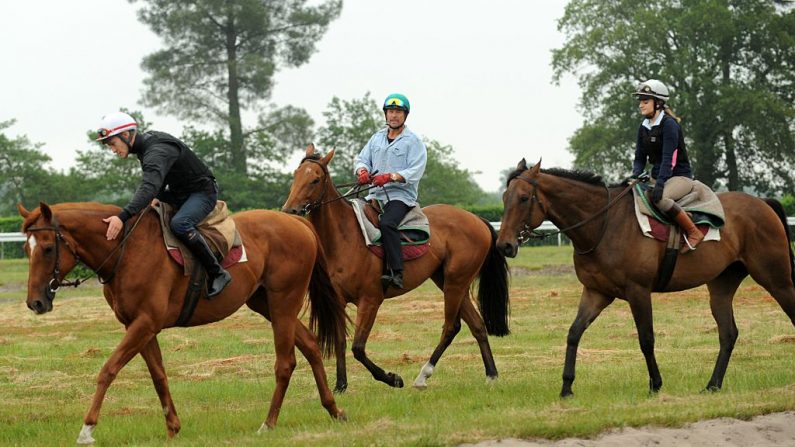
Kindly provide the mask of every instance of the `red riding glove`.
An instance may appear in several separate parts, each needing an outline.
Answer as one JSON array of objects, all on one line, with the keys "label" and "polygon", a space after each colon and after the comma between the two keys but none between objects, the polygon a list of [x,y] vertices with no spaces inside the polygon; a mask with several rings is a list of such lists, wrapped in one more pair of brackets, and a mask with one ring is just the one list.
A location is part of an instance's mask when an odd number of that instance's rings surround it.
[{"label": "red riding glove", "polygon": [[360,169],[358,173],[357,180],[357,184],[360,185],[365,185],[370,183],[371,179],[370,172],[366,169]]},{"label": "red riding glove", "polygon": [[372,178],[372,185],[377,186],[383,186],[387,183],[391,182],[392,181],[391,176],[391,174],[387,173],[383,174],[379,174]]}]

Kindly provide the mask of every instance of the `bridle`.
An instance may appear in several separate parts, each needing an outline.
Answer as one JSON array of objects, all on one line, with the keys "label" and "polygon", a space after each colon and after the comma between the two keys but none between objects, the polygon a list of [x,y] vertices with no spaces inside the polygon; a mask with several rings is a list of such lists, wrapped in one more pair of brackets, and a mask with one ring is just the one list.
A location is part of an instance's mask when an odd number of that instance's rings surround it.
[{"label": "bridle", "polygon": [[[25,232],[52,231],[55,233],[55,263],[51,279],[48,285],[48,289],[53,299],[55,293],[60,287],[65,286],[77,287],[88,280],[92,275],[97,275],[100,283],[105,284],[113,278],[118,270],[122,259],[127,240],[135,229],[145,213],[141,212],[135,222],[124,235],[119,244],[114,248],[97,268],[92,270],[93,274],[73,281],[64,281],[60,280],[61,273],[60,264],[60,245],[63,243],[75,259],[76,263],[81,263],[82,261],[75,248],[70,244],[61,231],[61,228],[54,216],[51,218],[53,225],[27,228]],[[115,253],[121,249],[113,269],[107,278],[102,278],[99,274],[100,270]]]},{"label": "bridle", "polygon": [[[611,193],[609,188],[606,184],[604,185],[607,196],[607,204],[602,208],[592,215],[577,223],[565,228],[548,233],[539,233],[524,220],[522,229],[518,233],[517,237],[519,244],[530,239],[544,239],[562,233],[566,234],[569,231],[580,227],[594,220],[604,213],[605,215],[600,236],[594,246],[587,250],[581,251],[575,248],[575,252],[579,255],[583,255],[591,253],[597,249],[603,239],[607,229],[609,220],[609,213],[606,212],[622,198],[629,193],[634,185],[631,181],[630,184],[620,193],[616,197],[611,199]],[[530,200],[530,209],[528,215],[532,215],[533,206],[537,203],[544,215],[548,215],[546,206],[537,198],[538,181],[534,179],[523,177],[520,173],[511,180],[519,179],[528,183],[534,188]]]},{"label": "bridle", "polygon": [[[319,165],[325,174],[323,182],[322,192],[320,196],[314,201],[306,204],[302,210],[301,215],[305,215],[314,210],[319,208],[323,205],[355,195],[373,188],[376,186],[370,186],[366,188],[361,186],[363,185],[353,184],[353,187],[346,192],[337,197],[328,200],[324,200],[326,196],[327,189],[327,185],[331,176],[327,168],[327,166],[316,159],[311,157],[305,157],[300,161],[299,166],[305,162],[310,162]],[[350,185],[340,185],[343,186],[352,186]]]}]

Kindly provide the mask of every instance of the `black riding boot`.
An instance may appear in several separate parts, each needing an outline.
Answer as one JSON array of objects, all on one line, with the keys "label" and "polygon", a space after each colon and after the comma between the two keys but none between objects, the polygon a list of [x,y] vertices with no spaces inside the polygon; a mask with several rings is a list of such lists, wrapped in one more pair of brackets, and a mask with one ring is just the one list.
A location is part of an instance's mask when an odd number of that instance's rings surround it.
[{"label": "black riding boot", "polygon": [[191,231],[183,241],[203,266],[207,273],[208,290],[207,297],[211,298],[219,294],[232,279],[231,275],[223,268],[204,238],[198,231]]}]

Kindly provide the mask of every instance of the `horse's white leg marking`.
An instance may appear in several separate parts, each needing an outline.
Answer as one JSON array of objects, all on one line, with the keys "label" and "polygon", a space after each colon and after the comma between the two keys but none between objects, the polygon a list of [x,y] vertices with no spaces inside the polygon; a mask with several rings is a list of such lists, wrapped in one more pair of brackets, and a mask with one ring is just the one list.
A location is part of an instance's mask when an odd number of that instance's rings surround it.
[{"label": "horse's white leg marking", "polygon": [[260,428],[258,429],[257,434],[262,434],[268,432],[269,428],[267,427],[266,423],[263,422]]},{"label": "horse's white leg marking", "polygon": [[432,376],[434,368],[434,366],[428,362],[421,368],[421,369],[419,374],[415,380],[413,386],[418,389],[426,389],[427,387],[426,379]]},{"label": "horse's white leg marking", "polygon": [[93,425],[88,425],[84,424],[80,432],[77,442],[79,444],[91,444],[95,443],[95,439],[92,437],[92,433],[95,426]]}]

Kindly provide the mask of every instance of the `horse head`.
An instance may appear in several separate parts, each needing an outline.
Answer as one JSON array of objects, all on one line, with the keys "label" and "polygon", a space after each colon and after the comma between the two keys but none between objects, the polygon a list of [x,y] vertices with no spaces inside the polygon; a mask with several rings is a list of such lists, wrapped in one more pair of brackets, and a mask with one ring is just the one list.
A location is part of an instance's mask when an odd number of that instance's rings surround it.
[{"label": "horse head", "polygon": [[509,175],[506,190],[503,195],[504,212],[502,218],[499,236],[496,242],[497,248],[503,252],[505,256],[515,257],[522,238],[525,234],[541,225],[546,217],[546,211],[539,197],[543,195],[538,186],[541,161],[528,169],[524,157],[518,164],[516,169]]},{"label": "horse head", "polygon": [[325,197],[330,179],[330,175],[327,167],[334,155],[334,149],[322,157],[316,153],[314,145],[310,143],[307,147],[305,156],[295,171],[288,198],[282,208],[283,212],[294,214],[303,215],[320,205]]},{"label": "horse head", "polygon": [[67,239],[65,231],[59,224],[51,208],[45,203],[40,203],[40,207],[29,212],[21,204],[17,205],[19,213],[24,219],[22,230],[27,236],[27,240],[24,245],[25,252],[29,259],[28,290],[26,302],[28,308],[38,314],[47,313],[53,309],[53,302],[56,292],[64,278],[75,266],[79,261],[73,246]]}]

